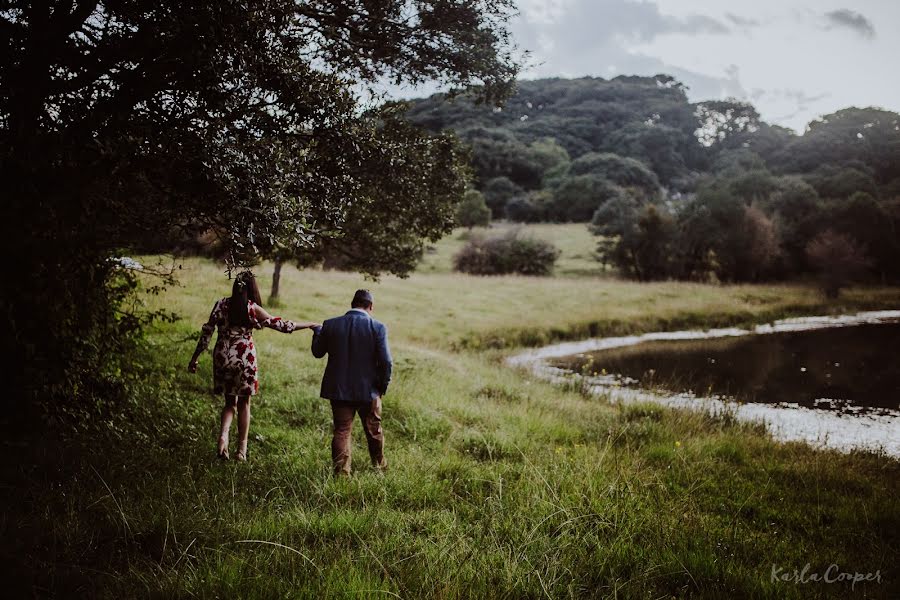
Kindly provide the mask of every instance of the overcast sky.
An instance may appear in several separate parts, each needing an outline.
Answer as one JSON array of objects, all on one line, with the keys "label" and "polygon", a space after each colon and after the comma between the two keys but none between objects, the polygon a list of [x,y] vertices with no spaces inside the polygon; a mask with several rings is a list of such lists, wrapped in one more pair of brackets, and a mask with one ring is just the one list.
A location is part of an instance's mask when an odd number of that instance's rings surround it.
[{"label": "overcast sky", "polygon": [[753,102],[765,120],[803,132],[809,120],[848,106],[877,106],[900,112],[900,79],[896,75],[900,58],[900,0],[758,0],[737,2],[733,0],[519,0],[520,15],[512,26],[518,45],[530,51],[532,67],[523,74],[525,78],[598,76],[609,78],[621,74],[672,74],[688,86],[690,100],[734,97]]}]

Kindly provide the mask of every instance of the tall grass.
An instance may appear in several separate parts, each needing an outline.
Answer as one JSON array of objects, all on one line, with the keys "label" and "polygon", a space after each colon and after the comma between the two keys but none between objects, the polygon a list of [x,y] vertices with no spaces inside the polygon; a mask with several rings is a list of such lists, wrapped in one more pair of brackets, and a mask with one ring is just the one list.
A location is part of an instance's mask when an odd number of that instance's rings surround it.
[{"label": "tall grass", "polygon": [[[213,457],[219,399],[209,395],[211,362],[204,356],[197,376],[184,371],[200,324],[228,286],[219,266],[200,260],[185,261],[181,286],[154,301],[183,315],[184,321],[155,328],[135,366],[145,374],[132,404],[90,439],[5,448],[4,472],[9,501],[2,524],[3,562],[13,593],[86,597],[433,598],[694,597],[719,598],[898,597],[900,587],[897,567],[900,550],[900,462],[870,453],[842,454],[772,441],[762,427],[736,422],[733,418],[641,405],[621,408],[502,367],[505,347],[589,333],[593,322],[598,332],[766,320],[769,316],[900,304],[897,290],[874,289],[851,292],[840,306],[826,306],[816,293],[799,286],[715,287],[684,284],[643,285],[593,279],[474,278],[445,274],[423,274],[371,283],[353,275],[284,269],[282,316],[313,320],[343,313],[357,286],[374,289],[376,316],[388,324],[397,368],[383,411],[389,472],[383,477],[368,467],[361,431],[355,426],[355,477],[337,481],[330,476],[330,409],[317,395],[323,364],[309,354],[309,333],[257,333],[262,393],[254,399],[249,464],[219,463]],[[787,583],[770,580],[772,568],[801,569],[822,573],[834,562],[842,571],[881,572],[881,583]],[[270,265],[257,269],[264,281]]]}]

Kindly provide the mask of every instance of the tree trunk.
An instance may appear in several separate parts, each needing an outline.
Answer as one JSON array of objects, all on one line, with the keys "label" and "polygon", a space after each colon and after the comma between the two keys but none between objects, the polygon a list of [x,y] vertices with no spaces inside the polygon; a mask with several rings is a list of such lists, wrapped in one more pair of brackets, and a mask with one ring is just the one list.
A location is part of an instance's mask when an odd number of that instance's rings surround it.
[{"label": "tree trunk", "polygon": [[272,285],[269,300],[270,303],[278,299],[280,284],[280,278],[283,261],[281,258],[275,258],[274,263],[274,269],[272,279]]}]

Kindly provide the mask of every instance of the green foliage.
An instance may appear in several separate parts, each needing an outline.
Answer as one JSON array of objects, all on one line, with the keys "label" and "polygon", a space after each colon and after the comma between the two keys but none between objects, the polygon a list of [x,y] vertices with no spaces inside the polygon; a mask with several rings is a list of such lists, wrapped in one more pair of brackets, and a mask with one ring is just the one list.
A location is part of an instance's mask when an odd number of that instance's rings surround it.
[{"label": "green foliage", "polygon": [[321,236],[292,252],[291,258],[301,266],[323,262],[327,267],[361,272],[374,277],[385,271],[405,278],[415,267],[421,258],[426,242],[435,242],[451,231],[456,219],[459,198],[463,196],[469,172],[466,163],[468,154],[455,137],[448,133],[431,136],[397,118],[382,118],[380,129],[392,138],[392,152],[373,158],[373,172],[394,173],[389,183],[379,175],[368,180],[354,204],[346,210],[340,230],[333,235]]},{"label": "green foliage", "polygon": [[[606,237],[599,242],[600,257],[605,261],[618,267],[623,274],[640,279],[667,277],[692,280],[749,281],[796,276],[812,272],[807,247],[816,236],[829,229],[863,241],[874,271],[882,282],[900,281],[897,203],[885,203],[864,192],[855,192],[848,198],[821,198],[816,189],[799,176],[774,176],[761,165],[755,153],[733,151],[723,156],[718,176],[701,180],[696,194],[666,203],[664,208],[647,209],[643,199],[636,197],[608,203],[595,214],[593,232]],[[667,227],[652,234],[653,243],[648,242],[639,225],[641,210],[666,214]],[[666,259],[648,277],[639,249],[649,247]],[[854,169],[830,170],[823,168],[819,172],[860,173]]]},{"label": "green foliage", "polygon": [[569,173],[574,176],[591,174],[602,177],[624,188],[634,188],[644,194],[647,199],[652,199],[659,195],[660,185],[655,173],[639,160],[623,157],[610,153],[588,153],[575,160],[569,169]]},{"label": "green foliage", "polygon": [[[633,224],[644,204],[664,200],[677,224],[678,251],[668,267],[668,276],[703,279],[754,280],[763,277],[787,277],[809,273],[805,248],[811,239],[829,227],[843,231],[840,203],[862,191],[881,201],[900,197],[899,115],[885,110],[848,108],[814,121],[804,135],[763,122],[753,105],[733,100],[688,103],[682,85],[669,76],[526,80],[502,109],[481,108],[464,96],[448,103],[442,94],[412,103],[410,118],[432,129],[456,129],[475,147],[474,166],[494,218],[505,216],[517,222],[556,221],[588,221],[597,209],[627,189],[641,196],[632,216]],[[884,205],[882,226],[864,232],[858,228],[852,234],[871,250],[882,281],[900,281],[896,245],[888,242],[887,228],[898,229],[895,214]],[[554,146],[555,161],[543,160],[538,149]],[[600,243],[611,252],[616,242],[608,238]],[[633,267],[623,267],[625,272],[636,275]]]},{"label": "green foliage", "polygon": [[591,225],[592,231],[603,237],[599,244],[598,251],[603,261],[616,266],[625,274],[641,281],[650,281],[670,278],[678,275],[678,232],[675,218],[662,207],[650,204],[639,207],[634,197],[622,196],[607,203],[595,212]]},{"label": "green foliage", "polygon": [[711,167],[712,172],[718,174],[725,174],[731,176],[739,175],[742,171],[760,171],[766,169],[766,163],[759,154],[752,150],[743,147],[735,149],[725,149],[719,152]]},{"label": "green foliage", "polygon": [[766,202],[772,194],[777,188],[777,184],[774,177],[765,169],[755,169],[734,173],[728,180],[729,192],[742,200],[748,205],[755,203]]},{"label": "green foliage", "polygon": [[723,281],[754,281],[766,276],[778,253],[778,242],[773,224],[767,216],[754,207],[748,207],[742,198],[735,195],[718,181],[703,187],[694,200],[685,206],[679,217],[682,234],[682,250],[684,257],[683,274],[689,278],[704,279],[710,274]]},{"label": "green foliage", "polygon": [[846,199],[858,190],[873,195],[878,195],[878,187],[867,166],[859,163],[853,163],[852,166],[839,166],[828,164],[819,167],[814,171],[806,175],[806,179],[816,190],[822,198]]},{"label": "green foliage", "polygon": [[489,226],[491,219],[491,211],[487,206],[483,195],[477,190],[471,189],[466,191],[464,198],[457,210],[456,217],[456,221],[460,226],[471,228],[477,226]]},{"label": "green foliage", "polygon": [[506,218],[517,223],[532,223],[543,222],[548,220],[549,211],[553,209],[554,197],[552,192],[548,190],[538,190],[530,193],[526,196],[518,196],[511,199],[507,202],[505,209]]},{"label": "green foliage", "polygon": [[860,280],[871,266],[871,262],[864,249],[858,242],[848,235],[830,230],[826,230],[810,241],[806,248],[807,259],[818,275],[821,288],[829,298],[837,298],[841,289],[854,282]]},{"label": "green foliage", "polygon": [[699,126],[695,134],[702,145],[709,146],[716,144],[731,145],[732,140],[754,133],[759,129],[760,123],[759,114],[751,104],[732,100],[722,101],[707,101],[697,104],[695,114],[698,119]]},{"label": "green foliage", "polygon": [[806,244],[819,232],[822,216],[822,208],[820,199],[815,189],[798,176],[789,176],[778,179],[778,189],[770,198],[768,202],[761,205],[776,222],[781,242],[785,273],[802,273],[808,270],[805,251]]},{"label": "green foliage", "polygon": [[502,236],[486,238],[474,235],[466,245],[454,256],[454,268],[458,271],[475,275],[492,275],[515,274],[539,276],[551,274],[560,252],[549,242],[521,235],[519,231],[513,230]]},{"label": "green foliage", "polygon": [[688,173],[690,161],[694,160],[693,153],[699,154],[697,139],[680,129],[657,122],[632,122],[614,132],[604,141],[603,150],[635,158],[645,163],[654,171],[661,182],[672,183]]},{"label": "green foliage", "polygon": [[[814,237],[829,228],[846,233],[866,245],[881,281],[900,281],[900,254],[895,203],[865,206],[848,200],[859,191],[870,195],[877,202],[900,197],[900,128],[900,115],[885,110],[848,108],[814,121],[804,135],[764,123],[752,105],[734,100],[708,101],[689,105],[682,86],[669,76],[649,77],[524,80],[503,109],[481,108],[465,97],[447,103],[441,94],[413,103],[409,118],[433,129],[456,129],[474,146],[473,165],[494,217],[521,222],[586,222],[600,209],[605,238],[600,243],[601,258],[627,275],[640,278],[670,277],[703,280],[747,281],[798,276],[811,272],[805,248]],[[637,246],[668,257],[657,269],[639,266],[651,258],[635,259]],[[655,242],[643,241],[638,224],[643,217],[646,227],[662,227]],[[627,189],[635,198],[622,199]]]},{"label": "green foliage", "polygon": [[[484,109],[463,97],[447,103],[441,94],[416,102],[410,110],[410,119],[433,129],[454,128],[476,147],[476,155],[497,143],[497,130],[510,133],[500,147],[497,162],[485,154],[476,159],[476,172],[484,165],[500,164],[508,154],[512,138],[521,142],[515,155],[522,156],[525,148],[531,149],[533,165],[541,164],[548,179],[553,180],[553,168],[541,159],[543,146],[552,138],[573,160],[588,152],[609,152],[638,159],[653,167],[660,179],[667,184],[674,175],[685,175],[686,167],[699,168],[705,159],[693,132],[698,126],[694,110],[687,101],[682,85],[670,77],[661,75],[654,77],[583,78],[574,80],[554,79],[520,81],[516,93],[501,110]],[[523,187],[532,188],[531,181],[518,180],[512,172],[487,171],[491,177],[505,175]]]},{"label": "green foliage", "polygon": [[449,134],[429,135],[403,121],[403,108],[390,104],[362,111],[358,95],[386,79],[414,84],[435,79],[473,92],[476,101],[496,103],[509,94],[518,66],[511,53],[507,24],[514,8],[507,0],[356,3],[338,6],[325,2],[201,2],[187,10],[175,1],[48,4],[24,2],[0,11],[5,44],[0,63],[0,171],[6,190],[0,221],[3,253],[17,257],[8,278],[23,285],[5,285],[0,292],[0,343],[24,350],[8,368],[31,395],[61,397],[84,406],[99,387],[91,378],[110,369],[135,320],[117,318],[126,295],[108,259],[155,246],[174,229],[188,239],[207,230],[219,235],[231,268],[286,249],[304,248],[314,255],[360,247],[365,254],[350,257],[354,267],[369,273],[409,271],[421,251],[422,239],[436,239],[452,226],[455,207],[464,190],[468,159]]},{"label": "green foliage", "polygon": [[889,205],[884,204],[865,192],[856,192],[843,202],[832,201],[827,204],[828,216],[827,221],[835,232],[846,234],[851,239],[859,243],[864,240],[865,252],[871,260],[871,265],[883,281],[896,279],[900,273],[900,233],[897,228],[896,215],[891,214]]},{"label": "green foliage", "polygon": [[540,187],[544,179],[565,169],[569,162],[568,153],[553,138],[542,138],[527,144],[505,129],[496,128],[492,129],[475,128],[459,132],[464,139],[471,141],[473,153],[472,164],[477,180],[483,184],[497,177],[507,177],[518,186],[525,189],[534,189]]},{"label": "green foliage", "polygon": [[[673,278],[705,281],[714,278],[721,281],[755,281],[772,276],[781,263],[782,249],[778,230],[773,219],[756,205],[747,203],[741,185],[747,179],[724,179],[706,181],[695,196],[679,204],[676,211],[669,206],[646,203],[636,196],[621,197],[607,203],[594,214],[591,231],[603,237],[598,246],[601,259],[618,267],[624,274],[643,280]],[[767,175],[764,181],[772,181]]]},{"label": "green foliage", "polygon": [[543,176],[544,182],[553,179],[566,171],[571,161],[569,154],[553,137],[546,137],[534,141],[530,144],[530,148],[533,158],[540,166]]},{"label": "green foliage", "polygon": [[843,165],[857,161],[869,166],[878,183],[886,183],[900,175],[900,116],[896,113],[880,109],[850,107],[825,116],[811,122],[807,133],[796,139],[784,149],[782,160],[791,172],[810,172],[822,165]]},{"label": "green foliage", "polygon": [[508,177],[515,185],[527,189],[533,189],[540,186],[543,175],[542,165],[529,147],[504,130],[477,130],[466,132],[466,137],[472,140],[473,156],[472,167],[479,182],[486,182],[498,177]]},{"label": "green foliage", "polygon": [[624,191],[604,177],[592,174],[568,177],[554,190],[552,203],[547,207],[546,215],[548,219],[557,222],[586,222],[590,220],[597,209],[605,203],[622,195]]},{"label": "green foliage", "polygon": [[487,206],[491,209],[492,217],[496,219],[504,217],[504,210],[507,203],[515,196],[522,193],[522,189],[512,182],[508,177],[503,176],[490,179],[484,184],[483,193]]}]

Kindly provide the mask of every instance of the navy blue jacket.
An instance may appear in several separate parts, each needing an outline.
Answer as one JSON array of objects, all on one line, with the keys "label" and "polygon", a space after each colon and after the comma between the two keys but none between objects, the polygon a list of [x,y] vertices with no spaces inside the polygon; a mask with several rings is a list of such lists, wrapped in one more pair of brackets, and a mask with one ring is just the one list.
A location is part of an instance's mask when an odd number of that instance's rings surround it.
[{"label": "navy blue jacket", "polygon": [[374,398],[385,394],[391,379],[392,360],[387,341],[387,327],[367,314],[358,310],[351,310],[342,316],[326,320],[321,327],[314,329],[311,348],[313,354],[317,359],[329,355],[321,386],[321,397],[329,400],[358,403],[371,402]]}]

